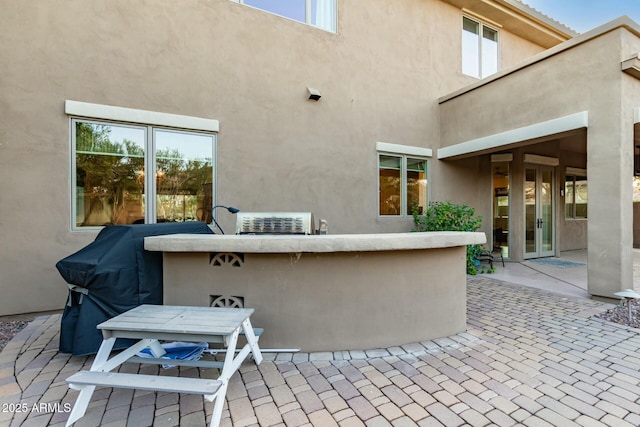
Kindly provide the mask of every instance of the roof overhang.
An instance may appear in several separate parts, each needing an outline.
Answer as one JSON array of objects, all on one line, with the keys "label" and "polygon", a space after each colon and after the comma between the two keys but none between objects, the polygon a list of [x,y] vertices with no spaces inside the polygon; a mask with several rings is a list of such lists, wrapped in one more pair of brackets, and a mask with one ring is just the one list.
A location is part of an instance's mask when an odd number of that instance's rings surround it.
[{"label": "roof overhang", "polygon": [[461,158],[488,152],[501,150],[525,141],[537,141],[580,129],[588,127],[588,111],[581,112],[515,129],[483,137],[437,149],[437,159]]},{"label": "roof overhang", "polygon": [[517,0],[442,0],[472,14],[478,15],[488,21],[499,22],[502,28],[516,35],[546,48],[552,47],[570,39],[578,34],[569,28]]}]

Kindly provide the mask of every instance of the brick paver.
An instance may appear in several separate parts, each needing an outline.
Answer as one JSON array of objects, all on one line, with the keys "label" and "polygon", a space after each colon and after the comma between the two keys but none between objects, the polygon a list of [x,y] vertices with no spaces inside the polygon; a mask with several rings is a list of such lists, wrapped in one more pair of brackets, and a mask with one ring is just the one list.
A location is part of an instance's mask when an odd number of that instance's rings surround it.
[{"label": "brick paver", "polygon": [[[258,368],[247,361],[230,382],[222,422],[222,426],[422,426],[433,425],[456,426],[572,426],[640,425],[640,330],[606,322],[589,316],[611,306],[595,301],[578,299],[502,282],[486,277],[468,277],[468,329],[460,334],[420,343],[408,343],[385,349],[312,353],[265,353],[265,360]],[[57,353],[60,315],[39,317],[12,340],[0,355],[0,425],[22,426],[63,426],[77,393],[66,386],[64,379],[80,369],[88,369],[93,357],[74,357]],[[210,420],[212,405],[197,396],[97,388],[86,415],[77,426],[154,425],[172,427],[204,424]],[[188,376],[216,376],[212,371],[171,368],[161,374]],[[152,368],[131,364],[121,368],[129,372],[158,373]]]}]

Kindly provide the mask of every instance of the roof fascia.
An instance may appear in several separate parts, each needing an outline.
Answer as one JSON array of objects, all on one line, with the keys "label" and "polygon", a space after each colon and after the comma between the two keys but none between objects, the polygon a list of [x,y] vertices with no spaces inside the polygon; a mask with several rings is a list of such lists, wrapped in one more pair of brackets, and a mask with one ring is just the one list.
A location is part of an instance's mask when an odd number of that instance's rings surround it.
[{"label": "roof fascia", "polygon": [[516,9],[528,15],[545,26],[555,31],[560,33],[568,38],[577,36],[579,33],[567,26],[555,20],[532,7],[518,0],[498,0],[507,4]]},{"label": "roof fascia", "polygon": [[577,35],[573,30],[529,7],[518,0],[440,0],[466,12],[474,14],[492,22],[498,22],[502,28],[526,40],[545,48],[549,48],[561,43]]}]

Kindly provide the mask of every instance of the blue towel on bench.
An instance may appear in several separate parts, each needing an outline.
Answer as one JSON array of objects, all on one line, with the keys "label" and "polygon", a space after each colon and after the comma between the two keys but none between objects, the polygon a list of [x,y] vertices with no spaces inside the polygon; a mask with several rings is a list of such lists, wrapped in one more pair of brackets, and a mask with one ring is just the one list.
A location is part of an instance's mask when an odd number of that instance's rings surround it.
[{"label": "blue towel on bench", "polygon": [[[204,342],[198,343],[174,342],[160,344],[167,353],[160,358],[171,360],[192,360],[196,361],[200,359],[203,353],[208,347],[208,343]],[[145,348],[137,354],[140,357],[154,358],[154,357],[149,348]],[[163,364],[163,368],[167,369],[176,365]]]}]

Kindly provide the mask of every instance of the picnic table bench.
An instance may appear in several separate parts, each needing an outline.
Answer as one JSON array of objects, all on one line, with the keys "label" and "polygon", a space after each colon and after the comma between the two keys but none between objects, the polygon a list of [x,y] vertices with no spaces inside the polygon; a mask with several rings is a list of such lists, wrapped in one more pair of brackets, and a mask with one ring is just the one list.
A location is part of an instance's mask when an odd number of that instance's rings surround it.
[{"label": "picnic table bench", "polygon": [[[103,341],[89,371],[81,371],[66,379],[70,387],[80,392],[66,425],[70,426],[84,415],[96,386],[197,394],[203,395],[208,401],[215,401],[210,427],[219,426],[229,379],[251,353],[256,364],[261,364],[262,357],[258,344],[258,337],[263,330],[251,328],[250,316],[255,310],[248,308],[232,308],[150,305],[141,305],[96,326],[102,331]],[[167,359],[161,357],[165,352],[159,341],[166,340],[193,342],[220,343],[226,347],[224,361],[204,361],[170,360],[172,365],[222,368],[217,380],[111,372],[125,362],[167,364]],[[110,358],[111,351],[117,338],[138,339],[136,343]],[[246,343],[236,356],[237,341],[240,334],[246,335]],[[148,347],[154,357],[139,357],[135,354]]]}]

